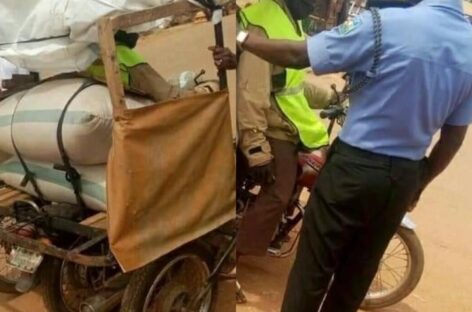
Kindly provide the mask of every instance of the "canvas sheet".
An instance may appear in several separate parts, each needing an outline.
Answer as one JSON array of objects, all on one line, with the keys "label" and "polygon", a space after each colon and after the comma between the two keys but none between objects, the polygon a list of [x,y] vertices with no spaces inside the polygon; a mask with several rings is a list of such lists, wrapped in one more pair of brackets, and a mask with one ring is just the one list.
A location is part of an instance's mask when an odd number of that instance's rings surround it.
[{"label": "canvas sheet", "polygon": [[195,96],[132,110],[124,109],[116,113],[113,131],[113,143],[108,164],[107,189],[108,206],[109,238],[113,253],[124,270],[129,271],[140,267],[185,244],[217,228],[235,217],[235,161],[228,96],[226,92]]}]

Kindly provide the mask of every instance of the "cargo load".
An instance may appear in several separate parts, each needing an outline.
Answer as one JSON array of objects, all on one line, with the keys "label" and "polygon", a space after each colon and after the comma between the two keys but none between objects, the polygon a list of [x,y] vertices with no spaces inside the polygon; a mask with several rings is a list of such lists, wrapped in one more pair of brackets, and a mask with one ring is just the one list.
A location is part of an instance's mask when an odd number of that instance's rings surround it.
[{"label": "cargo load", "polygon": [[[55,168],[54,164],[50,163],[38,162],[25,160],[28,170],[34,174],[38,186],[45,200],[55,202],[76,203],[76,198],[73,189],[72,184],[67,180],[65,171]],[[106,165],[100,165],[98,166],[75,166],[75,168],[81,175],[81,196],[88,208],[98,211],[106,211]],[[8,185],[26,192],[32,195],[37,195],[31,182],[25,185],[22,185],[25,175],[25,171],[21,163],[18,158],[14,157],[0,164],[0,179]]]},{"label": "cargo load", "polygon": [[[83,165],[96,165],[106,163],[112,140],[112,106],[109,92],[106,86],[96,83],[87,87],[83,87],[89,80],[78,78],[76,79],[64,79],[45,82],[29,90],[17,93],[0,102],[0,153],[12,155],[18,155],[32,160],[59,164],[63,164],[58,142],[62,140],[66,153],[72,164]],[[153,104],[151,100],[140,97],[127,96],[126,101],[128,108],[137,108]],[[63,114],[62,126],[59,122]]]},{"label": "cargo load", "polygon": [[[115,0],[20,0],[1,0],[0,6],[0,55],[18,66],[35,71],[72,72],[84,70],[99,57],[97,21],[102,17],[112,14],[143,10],[170,3],[172,0],[135,0],[131,1]],[[169,23],[170,19],[166,18],[142,25],[129,31],[144,31],[158,27],[163,28]]]}]

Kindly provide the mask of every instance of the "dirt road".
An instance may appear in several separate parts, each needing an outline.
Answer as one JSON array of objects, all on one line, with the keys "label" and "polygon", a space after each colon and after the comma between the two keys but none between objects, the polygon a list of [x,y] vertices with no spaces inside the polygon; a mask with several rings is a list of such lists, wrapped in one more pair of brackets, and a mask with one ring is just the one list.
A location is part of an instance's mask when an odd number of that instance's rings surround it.
[{"label": "dirt road", "polygon": [[[412,216],[418,225],[417,231],[422,240],[426,260],[424,276],[417,289],[404,302],[379,312],[472,312],[472,246],[471,242],[472,230],[469,224],[472,219],[472,210],[469,206],[472,201],[471,183],[472,179],[472,132],[468,137],[460,154],[445,174],[436,180],[424,195],[421,203]],[[151,58],[150,60],[164,75],[169,76],[182,70],[206,68],[214,75],[211,59],[205,50],[206,46],[212,44],[211,25],[197,25],[196,31],[178,30],[167,32],[153,39],[161,43],[158,49],[153,49],[148,45],[141,46],[142,51]],[[239,267],[238,274],[248,296],[249,304],[237,306],[237,312],[278,312],[282,298],[287,274],[293,260],[292,258],[281,260],[266,258],[260,259],[248,258],[243,260]],[[36,291],[22,296],[0,295],[0,312],[45,312],[40,297]],[[229,312],[234,311],[233,289],[231,284],[224,284],[222,288],[217,312]],[[234,25],[227,28],[229,33],[234,33]],[[328,85],[331,81],[325,78],[323,82]],[[234,88],[234,76],[230,80]]]}]

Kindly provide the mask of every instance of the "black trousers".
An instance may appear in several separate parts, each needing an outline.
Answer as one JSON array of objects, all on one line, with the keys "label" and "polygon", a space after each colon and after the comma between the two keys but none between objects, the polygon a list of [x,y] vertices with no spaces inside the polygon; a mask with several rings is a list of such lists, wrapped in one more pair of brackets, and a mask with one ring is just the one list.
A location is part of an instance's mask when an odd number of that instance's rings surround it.
[{"label": "black trousers", "polygon": [[321,173],[307,206],[296,259],[289,278],[281,312],[318,312],[325,297],[321,312],[356,312],[361,303],[376,273],[378,265],[387,246],[400,224],[403,217],[419,190],[425,173],[426,161],[415,161],[376,154],[355,148],[337,140],[332,147],[326,164]]}]

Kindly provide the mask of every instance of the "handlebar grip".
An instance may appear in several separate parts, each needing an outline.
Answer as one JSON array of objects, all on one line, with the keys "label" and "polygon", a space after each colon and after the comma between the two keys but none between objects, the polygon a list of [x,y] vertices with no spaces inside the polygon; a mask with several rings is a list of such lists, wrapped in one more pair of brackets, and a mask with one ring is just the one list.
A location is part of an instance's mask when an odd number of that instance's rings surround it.
[{"label": "handlebar grip", "polygon": [[322,119],[326,119],[328,117],[329,113],[325,110],[324,110],[320,112],[320,118]]},{"label": "handlebar grip", "polygon": [[325,109],[320,112],[320,118],[324,119],[328,118],[329,119],[334,119],[344,114],[344,109],[343,107],[338,105],[333,105],[335,106],[331,106]]}]

